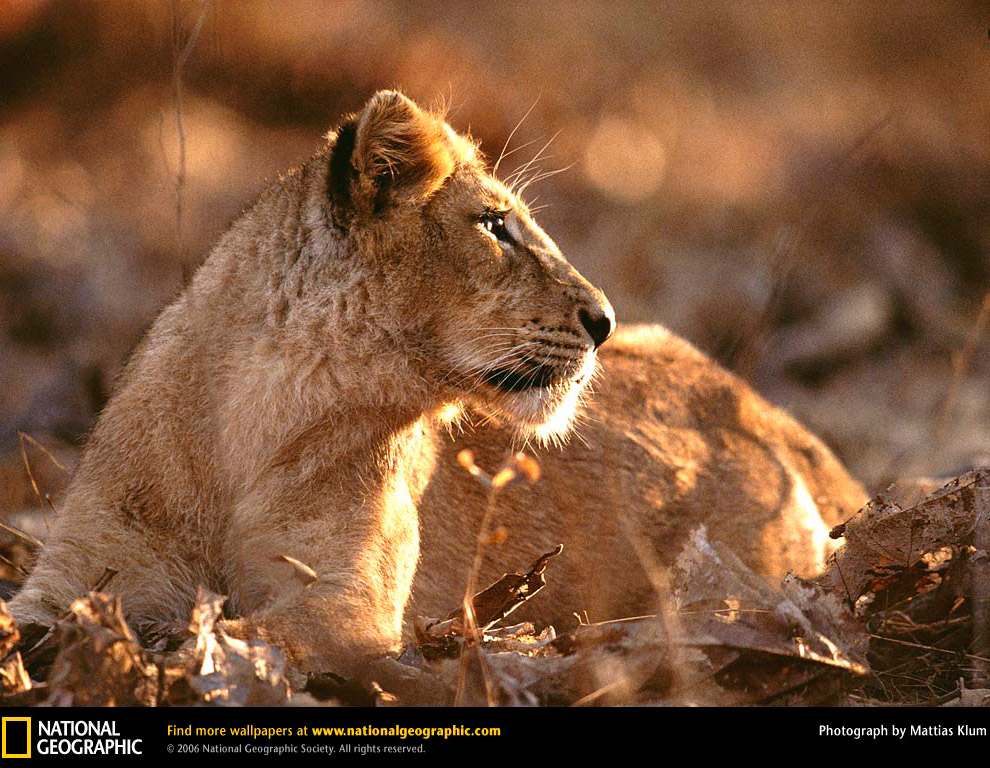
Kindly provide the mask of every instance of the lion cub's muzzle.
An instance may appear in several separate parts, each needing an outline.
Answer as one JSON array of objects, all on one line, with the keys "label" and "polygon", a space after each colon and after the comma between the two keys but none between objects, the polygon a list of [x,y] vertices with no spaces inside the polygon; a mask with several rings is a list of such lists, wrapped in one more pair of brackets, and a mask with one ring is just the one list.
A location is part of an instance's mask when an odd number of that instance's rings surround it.
[{"label": "lion cub's muzzle", "polygon": [[611,306],[600,292],[595,292],[589,301],[583,301],[574,310],[573,322],[556,326],[547,326],[535,320],[527,330],[526,341],[519,347],[526,348],[524,352],[500,365],[483,371],[482,376],[486,383],[506,393],[519,393],[558,386],[565,388],[574,384],[583,385],[593,369],[595,352],[614,333],[615,317]]}]

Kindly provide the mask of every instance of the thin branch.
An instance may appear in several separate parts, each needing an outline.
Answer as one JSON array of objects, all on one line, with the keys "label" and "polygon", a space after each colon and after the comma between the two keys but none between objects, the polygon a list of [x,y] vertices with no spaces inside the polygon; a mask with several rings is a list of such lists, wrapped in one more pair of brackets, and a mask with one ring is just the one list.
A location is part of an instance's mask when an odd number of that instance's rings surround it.
[{"label": "thin branch", "polygon": [[173,67],[172,84],[179,154],[175,183],[176,226],[178,255],[180,264],[185,265],[185,249],[183,223],[183,195],[186,173],[186,145],[183,120],[182,85],[183,69],[195,46],[206,20],[212,0],[202,0],[200,13],[193,30],[184,45],[181,44],[181,0],[171,0],[172,18]]},{"label": "thin branch", "polygon": [[18,432],[19,437],[22,441],[25,440],[30,443],[45,455],[52,463],[55,466],[66,474],[70,474],[70,470],[64,465],[46,448],[37,440],[29,434],[24,432]]},{"label": "thin branch", "polygon": [[33,547],[39,549],[43,547],[43,542],[31,535],[7,523],[0,521],[0,529],[2,529],[29,543]]},{"label": "thin branch", "polygon": [[0,560],[11,567],[17,571],[26,578],[30,575],[29,571],[28,571],[2,554],[0,554]]},{"label": "thin branch", "polygon": [[873,634],[868,634],[867,636],[874,639],[903,646],[915,648],[933,652],[963,657],[983,662],[990,663],[990,658],[973,654],[963,653],[959,651],[944,649],[922,644],[899,640],[881,635]]},{"label": "thin branch", "polygon": [[934,459],[942,448],[949,422],[956,404],[961,383],[969,370],[974,352],[990,321],[990,290],[983,297],[981,306],[965,343],[962,349],[954,351],[951,358],[952,375],[944,402],[938,416],[931,445],[930,458]]},{"label": "thin branch", "polygon": [[[57,514],[55,509],[47,495],[43,496],[35,478],[27,454],[25,440],[26,434],[22,432],[18,432],[19,441],[21,453],[24,465],[30,481],[33,491],[39,502],[42,518],[47,532],[50,534],[51,530],[46,511],[46,499],[51,508],[52,514]],[[37,441],[33,441],[36,446]]]},{"label": "thin branch", "polygon": [[825,212],[827,202],[839,186],[860,167],[859,154],[868,148],[873,141],[892,120],[892,113],[888,113],[865,131],[823,174],[823,183],[817,186],[818,192],[797,218],[798,224],[784,237],[779,240],[771,255],[771,266],[774,276],[769,296],[755,321],[741,334],[737,337],[727,355],[729,367],[744,379],[751,379],[766,345],[773,318],[778,311],[791,277],[792,272],[798,261],[809,233]]}]

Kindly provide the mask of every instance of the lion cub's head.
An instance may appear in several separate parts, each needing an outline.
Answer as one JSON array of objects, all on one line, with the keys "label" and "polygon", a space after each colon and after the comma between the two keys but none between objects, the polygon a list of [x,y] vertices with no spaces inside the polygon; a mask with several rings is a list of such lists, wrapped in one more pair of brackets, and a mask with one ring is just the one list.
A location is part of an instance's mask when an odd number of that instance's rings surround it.
[{"label": "lion cub's head", "polygon": [[329,150],[327,195],[330,226],[346,241],[348,251],[371,264],[380,290],[372,294],[376,312],[407,347],[416,372],[437,395],[439,402],[464,402],[512,423],[525,435],[546,441],[566,432],[581,393],[594,372],[596,350],[614,330],[614,313],[607,299],[568,263],[555,244],[533,219],[525,203],[488,172],[476,145],[396,91],[378,92],[360,112],[338,127]]}]

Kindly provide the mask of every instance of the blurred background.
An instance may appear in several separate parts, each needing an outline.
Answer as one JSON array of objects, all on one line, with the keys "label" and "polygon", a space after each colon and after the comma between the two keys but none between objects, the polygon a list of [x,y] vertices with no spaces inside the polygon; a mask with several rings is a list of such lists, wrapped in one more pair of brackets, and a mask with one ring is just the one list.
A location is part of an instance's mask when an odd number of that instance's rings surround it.
[{"label": "blurred background", "polygon": [[11,515],[39,505],[25,477],[19,430],[38,440],[24,446],[42,493],[56,497],[80,444],[141,332],[200,262],[214,240],[270,179],[315,151],[329,126],[380,87],[399,86],[421,103],[446,103],[453,126],[472,133],[494,157],[525,113],[503,171],[525,162],[554,135],[542,167],[564,170],[527,191],[546,207],[538,217],[575,265],[608,294],[623,321],[663,322],[737,372],[823,437],[872,492],[897,477],[954,473],[990,462],[990,15],[987,3],[449,2],[319,2],[312,0],[84,2],[0,0],[0,512]]}]

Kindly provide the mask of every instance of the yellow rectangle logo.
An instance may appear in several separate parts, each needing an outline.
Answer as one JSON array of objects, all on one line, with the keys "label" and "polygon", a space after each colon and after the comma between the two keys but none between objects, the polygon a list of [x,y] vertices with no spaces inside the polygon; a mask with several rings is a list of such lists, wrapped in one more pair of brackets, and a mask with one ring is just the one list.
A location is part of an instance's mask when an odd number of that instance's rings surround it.
[{"label": "yellow rectangle logo", "polygon": [[[31,758],[31,717],[2,717],[2,758]],[[12,749],[23,749],[23,752],[11,752],[8,748],[8,731],[10,731],[10,741]],[[23,737],[20,732],[22,728],[24,730]]]}]

